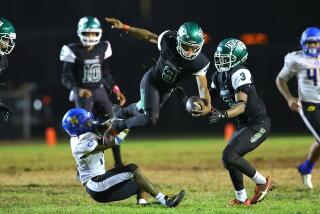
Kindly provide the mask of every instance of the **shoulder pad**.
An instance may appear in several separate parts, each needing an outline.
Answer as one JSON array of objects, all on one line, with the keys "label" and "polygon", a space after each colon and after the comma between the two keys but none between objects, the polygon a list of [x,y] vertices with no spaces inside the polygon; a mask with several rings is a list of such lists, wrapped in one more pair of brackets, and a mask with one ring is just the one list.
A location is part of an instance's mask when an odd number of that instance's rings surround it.
[{"label": "shoulder pad", "polygon": [[61,50],[60,55],[60,60],[63,61],[74,63],[76,58],[76,56],[70,47],[71,45],[76,46],[73,44],[69,45],[64,45]]}]

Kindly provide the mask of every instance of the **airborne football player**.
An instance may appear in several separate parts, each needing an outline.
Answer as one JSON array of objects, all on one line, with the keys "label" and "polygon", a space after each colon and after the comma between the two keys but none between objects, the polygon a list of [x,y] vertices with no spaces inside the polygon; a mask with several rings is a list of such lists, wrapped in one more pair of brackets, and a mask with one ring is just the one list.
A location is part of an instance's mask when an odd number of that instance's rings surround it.
[{"label": "airborne football player", "polygon": [[195,77],[198,87],[200,97],[205,100],[202,110],[192,114],[195,116],[202,116],[207,114],[211,109],[211,101],[207,86],[206,72],[209,66],[209,59],[201,52],[204,42],[204,38],[202,30],[196,23],[191,22],[187,22],[180,26],[178,32],[170,30],[165,31],[159,35],[153,33],[147,30],[134,27],[123,24],[120,20],[112,18],[106,18],[107,22],[111,23],[113,28],[124,30],[136,38],[145,40],[152,43],[157,44],[160,55],[158,60],[144,75],[140,83],[140,101],[130,105],[122,109],[116,106],[114,112],[116,118],[112,119],[110,129],[119,132],[127,128],[131,129],[137,127],[155,125],[159,118],[159,110],[161,105],[165,102],[179,82],[184,79],[193,76]]}]

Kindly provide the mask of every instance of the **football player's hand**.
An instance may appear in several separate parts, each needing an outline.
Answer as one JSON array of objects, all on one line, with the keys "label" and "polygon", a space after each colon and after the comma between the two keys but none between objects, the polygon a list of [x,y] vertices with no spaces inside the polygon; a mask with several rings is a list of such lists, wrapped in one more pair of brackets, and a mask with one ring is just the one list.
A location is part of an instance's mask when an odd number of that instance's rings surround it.
[{"label": "football player's hand", "polygon": [[288,105],[291,110],[297,112],[299,112],[300,107],[301,109],[301,104],[298,98],[297,97],[293,97],[287,100],[288,104]]},{"label": "football player's hand", "polygon": [[123,106],[126,102],[126,98],[123,93],[119,92],[116,94],[117,100],[118,101],[120,106]]},{"label": "football player's hand", "polygon": [[121,29],[121,31],[124,27],[124,24],[119,20],[115,18],[111,18],[105,17],[105,21],[111,24],[111,28]]},{"label": "football player's hand", "polygon": [[210,113],[211,111],[211,106],[208,106],[201,103],[198,104],[201,105],[201,110],[194,110],[192,111],[192,115],[193,117],[197,117],[204,116]]},{"label": "football player's hand", "polygon": [[209,117],[209,121],[210,125],[212,123],[218,122],[219,120],[227,118],[227,114],[226,111],[220,111],[216,109],[212,109],[214,110],[210,113]]},{"label": "football player's hand", "polygon": [[10,118],[13,113],[13,112],[8,106],[3,103],[0,103],[0,120],[4,120],[2,121],[7,122]]},{"label": "football player's hand", "polygon": [[86,89],[79,89],[79,92],[78,93],[81,98],[88,98],[92,96],[92,94],[90,90]]}]

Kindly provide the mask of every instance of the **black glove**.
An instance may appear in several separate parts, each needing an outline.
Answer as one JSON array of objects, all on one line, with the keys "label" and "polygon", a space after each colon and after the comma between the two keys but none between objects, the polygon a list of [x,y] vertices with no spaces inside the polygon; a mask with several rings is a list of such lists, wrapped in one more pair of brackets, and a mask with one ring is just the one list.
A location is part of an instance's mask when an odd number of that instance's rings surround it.
[{"label": "black glove", "polygon": [[209,115],[209,121],[210,125],[212,123],[214,123],[222,119],[224,119],[228,117],[228,115],[226,111],[220,111],[216,109],[213,109],[211,113]]},{"label": "black glove", "polygon": [[6,122],[8,121],[13,113],[13,111],[6,105],[4,103],[0,103],[0,120],[2,120]]}]

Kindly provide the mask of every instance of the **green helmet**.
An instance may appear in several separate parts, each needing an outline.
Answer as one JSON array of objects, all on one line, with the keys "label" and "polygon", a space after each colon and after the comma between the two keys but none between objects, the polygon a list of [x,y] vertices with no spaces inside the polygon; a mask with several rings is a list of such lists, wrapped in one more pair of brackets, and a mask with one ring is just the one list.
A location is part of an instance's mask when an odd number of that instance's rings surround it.
[{"label": "green helmet", "polygon": [[202,29],[195,23],[191,22],[187,22],[180,26],[180,27],[177,33],[177,50],[182,57],[188,60],[191,60],[197,57],[201,51],[202,47],[204,43],[204,37]]},{"label": "green helmet", "polygon": [[2,55],[6,54],[10,54],[14,47],[15,46],[14,39],[16,39],[16,35],[14,27],[12,23],[6,19],[1,17],[0,18],[0,54]]},{"label": "green helmet", "polygon": [[[78,23],[77,33],[80,39],[81,43],[85,46],[91,46],[95,45],[99,43],[102,35],[102,28],[99,20],[95,17],[90,16],[86,16],[86,17],[81,18]],[[97,33],[96,34],[96,36],[88,36],[85,34],[89,32]]]},{"label": "green helmet", "polygon": [[214,55],[215,66],[219,72],[229,71],[229,70],[237,65],[244,63],[246,61],[248,54],[245,44],[241,41],[237,39],[231,38],[227,38],[229,39],[224,39],[218,46],[216,51]]}]

